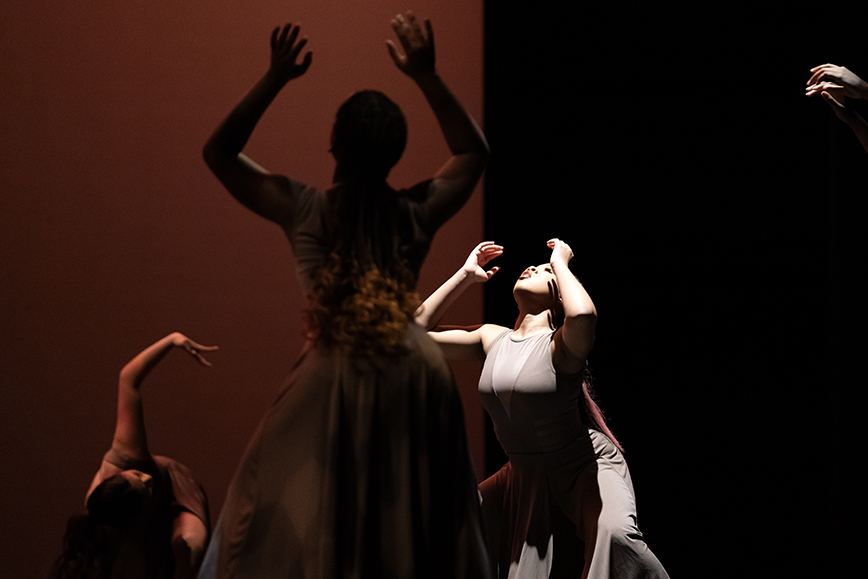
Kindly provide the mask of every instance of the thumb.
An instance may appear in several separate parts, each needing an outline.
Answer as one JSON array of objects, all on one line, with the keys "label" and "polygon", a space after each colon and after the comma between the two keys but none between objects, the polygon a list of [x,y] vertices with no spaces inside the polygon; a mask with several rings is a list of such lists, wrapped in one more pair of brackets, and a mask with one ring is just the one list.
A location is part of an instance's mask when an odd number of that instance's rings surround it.
[{"label": "thumb", "polygon": [[402,58],[392,40],[387,40],[386,42],[389,53],[391,57],[397,66],[402,66]]},{"label": "thumb", "polygon": [[842,104],[835,99],[830,93],[824,91],[820,94],[826,102],[833,108],[844,108]]},{"label": "thumb", "polygon": [[308,51],[305,55],[300,65],[300,70],[299,75],[303,74],[307,71],[311,64],[312,60],[312,51]]}]

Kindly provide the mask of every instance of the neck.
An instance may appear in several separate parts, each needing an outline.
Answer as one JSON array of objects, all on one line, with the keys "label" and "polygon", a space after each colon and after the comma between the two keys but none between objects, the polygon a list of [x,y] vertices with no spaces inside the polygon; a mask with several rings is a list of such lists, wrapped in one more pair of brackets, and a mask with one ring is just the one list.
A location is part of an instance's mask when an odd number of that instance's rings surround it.
[{"label": "neck", "polygon": [[333,184],[336,185],[338,184],[370,186],[385,185],[388,174],[384,175],[374,174],[364,171],[355,171],[339,162],[335,167],[333,174]]},{"label": "neck", "polygon": [[555,329],[549,311],[546,310],[538,313],[533,313],[520,311],[519,315],[515,323],[513,334],[520,338],[543,332],[550,332]]}]

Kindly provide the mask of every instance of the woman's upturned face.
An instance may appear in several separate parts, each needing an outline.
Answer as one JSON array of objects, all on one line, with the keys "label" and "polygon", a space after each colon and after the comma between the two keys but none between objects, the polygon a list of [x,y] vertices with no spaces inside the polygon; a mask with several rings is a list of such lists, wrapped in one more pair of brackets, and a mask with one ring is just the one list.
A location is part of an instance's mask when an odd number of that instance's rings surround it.
[{"label": "woman's upturned face", "polygon": [[514,288],[514,293],[517,291],[526,291],[535,294],[552,294],[552,287],[556,287],[556,279],[552,268],[549,263],[531,266],[524,270],[516,282]]},{"label": "woman's upturned face", "polygon": [[138,493],[140,493],[147,499],[151,498],[153,494],[153,478],[151,475],[139,470],[130,469],[122,471],[119,475],[125,479],[130,483],[132,489]]}]

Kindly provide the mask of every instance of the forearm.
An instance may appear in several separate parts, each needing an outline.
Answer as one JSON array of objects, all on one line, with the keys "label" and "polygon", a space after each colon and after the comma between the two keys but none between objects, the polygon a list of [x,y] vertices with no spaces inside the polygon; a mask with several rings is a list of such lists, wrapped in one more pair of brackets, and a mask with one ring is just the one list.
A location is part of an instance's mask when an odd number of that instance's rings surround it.
[{"label": "forearm", "polygon": [[172,333],[159,340],[138,354],[124,366],[120,373],[119,382],[122,384],[127,384],[137,389],[143,380],[147,375],[166,354],[173,348],[175,339],[178,333]]},{"label": "forearm", "polygon": [[116,451],[129,458],[145,459],[148,455],[148,450],[140,388],[141,383],[154,366],[172,349],[177,334],[173,333],[159,340],[141,352],[123,367],[119,375],[116,423],[112,446]]},{"label": "forearm", "polygon": [[213,164],[218,163],[222,159],[236,157],[243,149],[260,119],[268,107],[286,83],[278,78],[270,69],[245,96],[218,127],[206,143],[204,150],[204,157],[209,166],[214,168]]},{"label": "forearm", "polygon": [[556,261],[551,264],[556,277],[566,319],[581,317],[596,317],[596,310],[593,302],[590,296],[582,284],[573,274],[570,270],[566,262]]},{"label": "forearm", "polygon": [[140,390],[129,382],[119,381],[116,425],[111,446],[117,453],[130,460],[145,460],[149,455],[144,419],[142,402]]},{"label": "forearm", "polygon": [[848,119],[847,123],[860,142],[864,149],[868,152],[868,122],[865,121],[862,116],[857,113],[853,113],[852,119]]},{"label": "forearm", "polygon": [[416,83],[422,91],[433,111],[437,119],[449,148],[453,155],[475,154],[487,158],[489,150],[488,144],[483,133],[474,120],[452,93],[436,71],[413,78]]},{"label": "forearm", "polygon": [[460,269],[426,299],[416,312],[415,319],[416,323],[429,330],[437,326],[445,313],[455,301],[474,281],[472,277],[464,269]]}]

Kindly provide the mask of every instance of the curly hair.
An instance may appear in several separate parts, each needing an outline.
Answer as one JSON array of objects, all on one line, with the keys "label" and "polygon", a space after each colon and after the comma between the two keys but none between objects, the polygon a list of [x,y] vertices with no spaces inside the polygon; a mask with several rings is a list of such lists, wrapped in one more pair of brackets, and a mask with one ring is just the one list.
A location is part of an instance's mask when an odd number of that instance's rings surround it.
[{"label": "curly hair", "polygon": [[341,346],[352,356],[398,355],[405,351],[406,331],[419,304],[415,289],[418,273],[410,266],[408,257],[419,248],[401,245],[414,236],[404,229],[410,220],[402,213],[399,195],[385,183],[386,176],[401,156],[406,145],[407,129],[405,117],[397,105],[380,92],[367,90],[354,93],[338,110],[332,132],[332,150],[338,163],[335,175],[337,186],[331,192],[332,210],[336,225],[332,238],[332,250],[321,265],[306,311],[308,336],[323,347]]},{"label": "curly hair", "polygon": [[381,355],[395,356],[405,352],[404,341],[408,325],[412,322],[419,300],[413,288],[415,279],[410,275],[408,267],[404,275],[396,276],[385,274],[375,264],[366,269],[357,263],[344,261],[336,254],[332,253],[323,268],[313,291],[310,304],[307,309],[308,327],[313,338],[324,347],[340,346],[346,349],[351,356],[362,357]]}]

